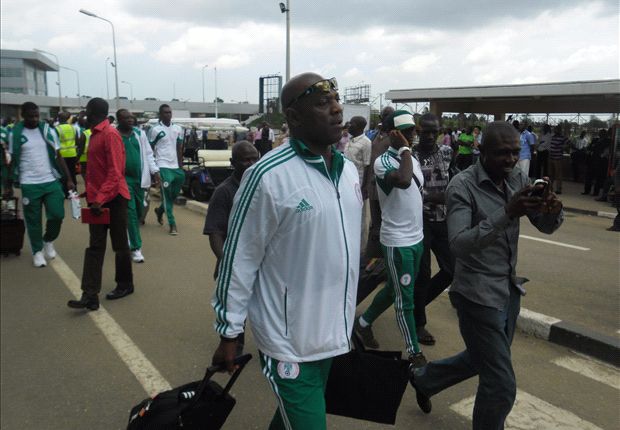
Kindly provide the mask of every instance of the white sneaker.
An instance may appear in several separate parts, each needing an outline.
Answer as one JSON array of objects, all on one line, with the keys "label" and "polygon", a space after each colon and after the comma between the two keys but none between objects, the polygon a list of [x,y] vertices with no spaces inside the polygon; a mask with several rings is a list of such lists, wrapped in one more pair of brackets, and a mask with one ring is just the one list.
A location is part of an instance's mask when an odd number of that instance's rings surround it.
[{"label": "white sneaker", "polygon": [[141,249],[131,250],[131,254],[133,262],[137,263],[141,263],[144,262],[144,257],[141,252]]},{"label": "white sneaker", "polygon": [[44,254],[47,259],[54,259],[57,255],[57,253],[54,247],[53,242],[44,242],[43,246],[43,250]]},{"label": "white sneaker", "polygon": [[47,263],[44,256],[42,251],[37,251],[33,256],[33,265],[36,267],[44,267],[48,264]]}]

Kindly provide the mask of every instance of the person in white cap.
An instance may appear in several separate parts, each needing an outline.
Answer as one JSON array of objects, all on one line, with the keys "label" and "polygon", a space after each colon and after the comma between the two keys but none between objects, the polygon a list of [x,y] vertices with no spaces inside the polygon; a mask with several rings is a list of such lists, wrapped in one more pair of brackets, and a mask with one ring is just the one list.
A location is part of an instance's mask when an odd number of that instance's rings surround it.
[{"label": "person in white cap", "polygon": [[389,307],[394,304],[398,326],[405,341],[411,365],[416,368],[424,365],[426,360],[419,347],[414,316],[414,285],[423,252],[423,206],[421,190],[424,178],[419,163],[411,154],[415,125],[412,114],[403,110],[397,110],[388,118],[386,126],[390,133],[390,145],[386,151],[375,160],[374,169],[382,217],[380,241],[385,261],[388,279],[383,289],[378,292],[369,308],[355,321],[354,329],[368,348],[379,348],[371,329],[372,323]]}]

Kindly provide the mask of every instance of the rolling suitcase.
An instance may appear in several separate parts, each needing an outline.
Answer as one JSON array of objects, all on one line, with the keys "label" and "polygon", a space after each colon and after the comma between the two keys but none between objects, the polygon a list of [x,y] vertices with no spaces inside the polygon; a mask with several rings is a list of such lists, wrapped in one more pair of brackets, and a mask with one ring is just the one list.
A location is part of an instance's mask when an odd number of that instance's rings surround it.
[{"label": "rolling suitcase", "polygon": [[243,368],[252,357],[250,353],[237,358],[234,362],[240,366],[224,388],[210,379],[214,374],[221,370],[220,366],[212,366],[207,369],[205,377],[200,381],[196,381],[158,394],[153,398],[146,399],[131,409],[127,430],[174,430],[178,429],[189,430],[216,430],[221,428],[235,405],[236,401],[228,392],[238,377]]},{"label": "rolling suitcase", "polygon": [[11,254],[20,255],[23,245],[25,229],[24,220],[19,216],[18,209],[18,198],[15,197],[7,199],[3,199],[1,203],[0,220],[0,253],[4,256]]}]

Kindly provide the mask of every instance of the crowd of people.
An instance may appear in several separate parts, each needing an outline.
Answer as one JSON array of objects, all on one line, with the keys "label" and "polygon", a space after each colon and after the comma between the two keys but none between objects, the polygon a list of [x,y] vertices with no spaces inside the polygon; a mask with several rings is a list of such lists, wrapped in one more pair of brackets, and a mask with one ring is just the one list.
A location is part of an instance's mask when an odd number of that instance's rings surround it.
[{"label": "crowd of people", "polygon": [[[362,117],[351,117],[344,135],[337,82],[312,72],[293,77],[282,89],[281,100],[287,122],[277,139],[267,123],[232,146],[232,175],[217,188],[210,201],[203,230],[217,259],[213,299],[214,327],[221,340],[211,359],[233,372],[235,358],[243,351],[246,322],[250,321],[263,372],[278,402],[270,428],[319,429],[326,427],[324,392],[333,358],[351,350],[351,335],[358,336],[368,348],[380,348],[372,327],[377,318],[392,305],[410,365],[410,378],[420,409],[430,414],[432,395],[478,374],[479,380],[473,414],[473,429],[502,429],[515,400],[516,386],[510,350],[524,288],[516,272],[520,219],[525,216],[541,232],[551,234],[563,223],[561,165],[555,162],[569,144],[558,128],[539,137],[523,124],[500,121],[454,133],[440,128],[439,118],[427,113],[416,120],[410,111],[384,108],[378,125],[364,134],[368,122]],[[38,107],[30,102],[21,106],[22,120],[4,134],[11,158],[7,174],[21,188],[23,208],[35,266],[40,267],[57,255],[54,246],[64,215],[65,191],[76,190],[76,166],[81,166],[88,209],[94,217],[109,215],[109,223],[89,223],[89,243],[84,256],[81,299],[68,301],[70,308],[98,310],[108,233],[115,253],[115,288],[105,296],[112,301],[134,293],[132,262],[144,262],[139,225],[149,187],[161,185],[161,204],[154,212],[160,225],[167,219],[170,235],[178,234],[173,208],[184,178],[183,157],[184,130],[172,122],[172,111],[167,104],[159,107],[159,122],[147,132],[138,128],[129,110],[116,111],[116,127],[109,121],[109,107],[105,99],[91,99],[73,127],[62,114],[55,128],[40,119]],[[449,299],[456,309],[465,350],[455,356],[428,362],[421,347],[437,342],[427,327],[427,306],[450,285]],[[365,268],[382,260],[386,281],[365,310],[356,311],[356,289]],[[550,185],[540,192],[531,183],[531,172],[545,176]],[[592,147],[582,134],[577,149]],[[435,256],[440,270],[432,274],[431,253]],[[531,164],[534,151],[549,153]],[[589,172],[596,191],[604,186]],[[41,223],[43,206],[46,214],[45,234]],[[10,183],[2,194],[9,196],[13,189]]]},{"label": "crowd of people", "polygon": [[[332,358],[350,350],[353,331],[369,349],[380,347],[371,325],[392,304],[410,364],[410,376],[421,410],[431,412],[431,396],[458,382],[479,374],[480,382],[474,410],[474,429],[502,428],[517,392],[510,356],[510,348],[523,289],[515,269],[520,217],[526,216],[541,232],[552,233],[563,221],[562,205],[552,190],[536,197],[529,179],[517,166],[521,149],[519,132],[507,122],[492,122],[478,141],[472,136],[470,150],[457,153],[473,160],[474,144],[478,161],[458,173],[451,145],[438,144],[439,120],[431,114],[419,118],[418,145],[413,145],[417,127],[411,112],[386,108],[381,114],[381,123],[370,140],[363,132],[366,120],[354,116],[347,125],[347,136],[343,143],[342,113],[336,81],[308,72],[292,78],[282,89],[282,104],[289,128],[288,140],[259,159],[249,144],[239,143],[234,149],[245,155],[235,168],[236,179],[215,191],[218,198],[210,203],[204,230],[218,259],[216,291],[212,301],[220,342],[212,362],[224,362],[232,372],[248,319],[250,321],[265,375],[277,399],[278,408],[269,428],[321,429],[326,427],[324,392]],[[419,344],[433,344],[435,340],[426,328],[425,307],[450,284],[450,298],[457,310],[466,350],[457,356],[428,363]],[[355,286],[366,261],[383,257],[387,281],[364,312],[356,313]],[[371,215],[366,247],[362,249],[362,218],[366,199]],[[435,253],[441,270],[431,277],[430,252]]]}]

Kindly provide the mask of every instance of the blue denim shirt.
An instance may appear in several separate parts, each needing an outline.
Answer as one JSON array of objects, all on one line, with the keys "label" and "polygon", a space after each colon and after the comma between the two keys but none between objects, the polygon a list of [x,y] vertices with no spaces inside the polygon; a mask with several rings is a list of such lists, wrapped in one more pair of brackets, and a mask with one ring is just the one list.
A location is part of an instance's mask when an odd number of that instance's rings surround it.
[{"label": "blue denim shirt", "polygon": [[[516,270],[520,219],[510,219],[505,210],[505,206],[515,193],[530,183],[529,179],[516,167],[505,181],[505,191],[495,186],[479,161],[454,177],[447,189],[448,215],[447,219],[450,248],[456,259],[455,273],[451,288],[451,292],[456,292],[476,303],[502,310],[510,294],[510,288],[516,284]],[[532,213],[527,215],[531,223],[541,232],[550,234],[558,228],[563,221],[563,211],[558,214],[550,214]]]},{"label": "blue denim shirt", "polygon": [[519,159],[522,160],[527,159],[531,159],[531,147],[535,145],[536,143],[534,135],[527,130],[524,130],[520,135],[520,141],[521,149]]}]

